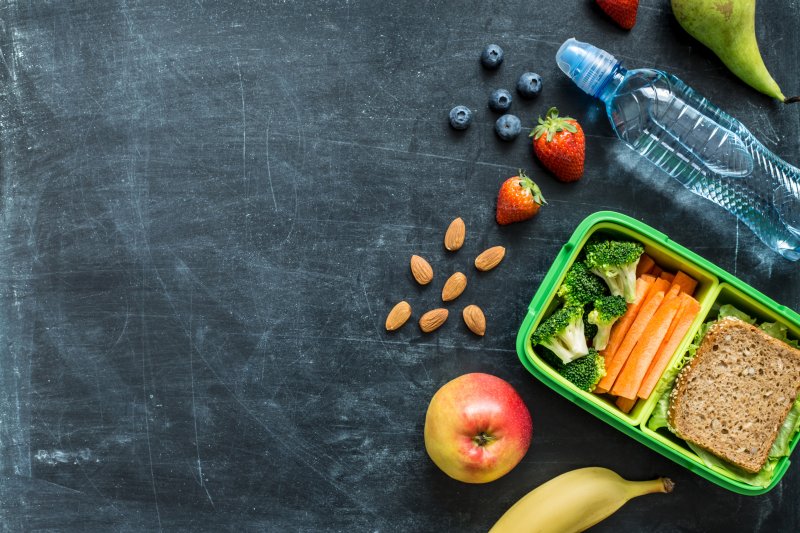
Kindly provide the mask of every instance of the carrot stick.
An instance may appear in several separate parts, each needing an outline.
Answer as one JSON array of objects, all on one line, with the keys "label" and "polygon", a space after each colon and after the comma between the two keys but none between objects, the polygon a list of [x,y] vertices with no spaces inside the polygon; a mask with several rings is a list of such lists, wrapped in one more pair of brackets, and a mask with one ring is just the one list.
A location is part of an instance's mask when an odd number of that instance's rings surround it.
[{"label": "carrot stick", "polygon": [[653,276],[649,274],[644,274],[638,278],[643,281],[647,282],[649,288],[649,285],[655,282],[657,276]]},{"label": "carrot stick", "polygon": [[[644,399],[649,398],[659,381],[677,346],[685,334],[681,335],[681,331],[684,327],[688,330],[694,318],[693,307],[699,310],[699,306],[693,298],[685,293],[680,294],[680,306],[667,331],[667,335],[664,339],[647,371],[637,394]],[[693,318],[688,319],[688,315]]]},{"label": "carrot stick", "polygon": [[700,310],[698,301],[684,293],[680,295],[681,303],[681,308],[675,318],[665,339],[654,358],[637,394],[638,398],[647,399],[651,395],[673,355],[694,321]]},{"label": "carrot stick", "polygon": [[680,285],[683,292],[692,297],[697,285],[697,281],[692,278],[681,271],[678,271],[675,275],[673,283]]},{"label": "carrot stick", "polygon": [[670,289],[672,285],[666,280],[661,278],[657,278],[648,290],[647,294],[645,296],[645,302],[651,298],[655,293],[660,292],[664,292],[666,296]]},{"label": "carrot stick", "polygon": [[678,299],[681,293],[681,287],[673,282],[665,294],[665,298],[663,302],[662,301],[662,306],[667,304],[672,300]]},{"label": "carrot stick", "polygon": [[660,276],[660,274],[664,271],[657,265],[656,265],[650,270],[649,274],[656,277]]},{"label": "carrot stick", "polygon": [[655,266],[655,262],[650,256],[646,254],[642,254],[637,265],[636,274],[637,278],[644,274],[649,273],[651,269]]},{"label": "carrot stick", "polygon": [[617,321],[612,328],[608,343],[606,348],[600,352],[604,357],[606,364],[610,361],[618,347],[621,343],[630,326],[635,318],[641,306],[644,302],[650,288],[655,281],[654,277],[648,275],[644,275],[637,279],[636,290],[636,297],[634,303],[628,304],[626,313],[621,317]]},{"label": "carrot stick", "polygon": [[670,283],[674,283],[673,282],[675,276],[673,274],[663,271],[659,276],[660,279],[664,279]]},{"label": "carrot stick", "polygon": [[640,339],[633,350],[612,388],[611,393],[617,396],[631,400],[635,400],[639,389],[646,374],[653,360],[665,338],[672,322],[678,312],[681,302],[677,296],[681,288],[676,284],[664,298],[660,306],[644,330]]},{"label": "carrot stick", "polygon": [[[635,346],[641,337],[647,325],[664,299],[665,293],[661,290],[652,295],[645,301],[627,333],[624,339],[608,365],[606,367],[606,374],[598,384],[595,390],[609,391],[614,383]],[[661,281],[667,285],[667,281],[661,280],[657,280],[653,285],[657,284]]]},{"label": "carrot stick", "polygon": [[[680,306],[678,312],[671,325],[667,333],[667,339],[665,339],[665,342],[672,337],[680,321],[681,316],[685,313],[687,308],[690,304],[691,297],[682,292],[679,296],[680,302]],[[654,368],[655,361],[651,365],[651,369]],[[662,348],[664,345],[662,342]]]},{"label": "carrot stick", "polygon": [[631,411],[635,404],[637,400],[635,399],[631,400],[626,398],[618,397],[615,403],[620,410],[627,414]]}]

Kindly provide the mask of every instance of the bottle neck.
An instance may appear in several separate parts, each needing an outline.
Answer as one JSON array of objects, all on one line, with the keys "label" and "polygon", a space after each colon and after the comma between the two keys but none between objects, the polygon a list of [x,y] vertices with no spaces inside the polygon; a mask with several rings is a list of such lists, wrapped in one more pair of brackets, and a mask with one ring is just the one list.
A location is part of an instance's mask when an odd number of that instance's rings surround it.
[{"label": "bottle neck", "polygon": [[595,96],[607,104],[616,92],[617,89],[627,74],[628,70],[622,67],[620,63],[617,63],[610,74],[606,78],[603,83],[597,91]]}]

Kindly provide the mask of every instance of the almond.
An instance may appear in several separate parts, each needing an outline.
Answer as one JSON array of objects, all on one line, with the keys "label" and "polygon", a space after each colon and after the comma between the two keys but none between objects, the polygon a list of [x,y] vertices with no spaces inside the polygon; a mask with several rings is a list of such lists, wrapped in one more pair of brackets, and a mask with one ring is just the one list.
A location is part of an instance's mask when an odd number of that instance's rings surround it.
[{"label": "almond", "polygon": [[465,323],[470,330],[475,334],[482,337],[485,334],[486,324],[485,316],[481,309],[476,305],[469,305],[463,309],[462,315]]},{"label": "almond", "polygon": [[410,266],[412,274],[416,281],[421,285],[427,285],[433,280],[433,270],[429,263],[423,258],[417,255],[412,255],[410,262]]},{"label": "almond", "polygon": [[387,331],[395,331],[404,325],[410,317],[412,312],[410,304],[405,301],[399,301],[392,309],[387,316],[385,326]]},{"label": "almond", "polygon": [[447,319],[449,314],[448,310],[443,308],[438,308],[427,312],[422,315],[419,321],[420,328],[424,333],[429,333],[441,327]]},{"label": "almond", "polygon": [[483,251],[475,260],[475,267],[481,271],[488,271],[496,267],[502,260],[505,254],[505,248],[502,246],[496,246]]},{"label": "almond", "polygon": [[446,232],[444,239],[444,246],[449,251],[455,251],[461,248],[465,239],[465,222],[459,217],[451,222]]},{"label": "almond", "polygon": [[467,284],[467,278],[462,272],[455,272],[445,283],[442,290],[442,300],[446,302],[451,301],[459,297],[465,289]]}]

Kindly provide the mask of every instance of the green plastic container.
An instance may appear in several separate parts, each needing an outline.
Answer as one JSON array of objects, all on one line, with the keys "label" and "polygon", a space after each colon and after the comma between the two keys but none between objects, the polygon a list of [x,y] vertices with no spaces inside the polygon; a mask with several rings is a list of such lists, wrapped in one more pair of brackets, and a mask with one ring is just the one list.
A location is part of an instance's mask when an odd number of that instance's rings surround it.
[{"label": "green plastic container", "polygon": [[[646,424],[658,400],[656,392],[647,400],[639,400],[629,414],[624,413],[605,397],[579,390],[556,373],[552,367],[537,355],[530,342],[531,333],[560,303],[555,293],[567,271],[576,259],[589,238],[595,234],[638,241],[643,244],[647,253],[666,271],[683,271],[698,281],[695,297],[701,305],[700,313],[670,361],[668,370],[677,364],[702,323],[715,318],[715,310],[722,304],[732,304],[760,321],[776,321],[786,325],[792,337],[800,339],[800,315],[788,308],[777,303],[729,273],[669,239],[666,235],[632,218],[615,212],[605,211],[592,214],[583,221],[560,251],[533,298],[517,336],[516,347],[521,362],[533,375],[549,387],[592,414],[649,447],[719,486],[743,495],[759,495],[767,492],[779,483],[791,463],[788,457],[781,458],[777,464],[770,486],[758,487],[727,477],[723,471],[707,466],[684,442],[665,430],[653,431],[647,428]],[[790,447],[793,451],[800,438],[800,432],[793,437]]]}]

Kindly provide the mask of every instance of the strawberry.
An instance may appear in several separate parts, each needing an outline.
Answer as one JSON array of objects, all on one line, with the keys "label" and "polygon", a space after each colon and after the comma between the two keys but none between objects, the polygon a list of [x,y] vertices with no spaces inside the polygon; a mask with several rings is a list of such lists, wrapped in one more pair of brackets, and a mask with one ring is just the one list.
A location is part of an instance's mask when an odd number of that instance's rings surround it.
[{"label": "strawberry", "polygon": [[559,117],[557,108],[551,108],[548,112],[545,119],[539,118],[538,124],[530,134],[533,139],[533,148],[536,155],[543,165],[551,171],[561,182],[573,182],[578,180],[583,176],[585,157],[585,137],[582,129],[576,120],[570,117]]},{"label": "strawberry", "polygon": [[504,181],[500,188],[497,199],[496,218],[498,224],[505,225],[530,219],[538,213],[540,206],[546,203],[538,186],[520,170],[519,175],[511,177]]},{"label": "strawberry", "polygon": [[628,30],[632,29],[635,25],[639,0],[596,0],[599,7],[617,23],[622,28]]}]

